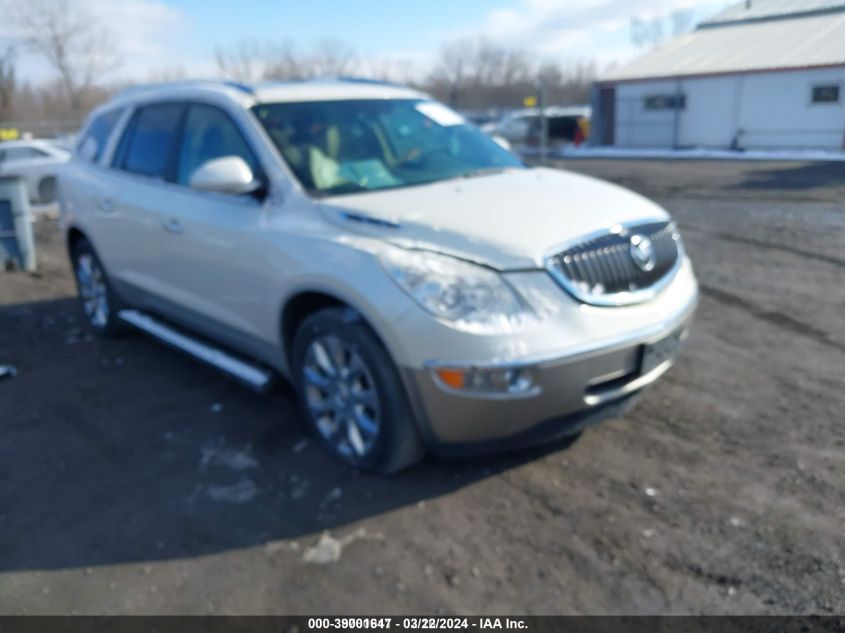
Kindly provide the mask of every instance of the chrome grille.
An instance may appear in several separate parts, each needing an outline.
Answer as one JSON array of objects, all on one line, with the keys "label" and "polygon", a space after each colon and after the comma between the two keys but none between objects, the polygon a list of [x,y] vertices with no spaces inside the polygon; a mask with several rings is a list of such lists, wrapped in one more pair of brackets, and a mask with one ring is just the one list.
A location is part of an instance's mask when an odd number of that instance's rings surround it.
[{"label": "chrome grille", "polygon": [[662,221],[622,227],[617,226],[607,232],[589,238],[549,257],[546,266],[559,283],[579,300],[598,305],[618,305],[638,302],[653,296],[673,275],[681,262],[681,248],[680,237],[674,222]]}]

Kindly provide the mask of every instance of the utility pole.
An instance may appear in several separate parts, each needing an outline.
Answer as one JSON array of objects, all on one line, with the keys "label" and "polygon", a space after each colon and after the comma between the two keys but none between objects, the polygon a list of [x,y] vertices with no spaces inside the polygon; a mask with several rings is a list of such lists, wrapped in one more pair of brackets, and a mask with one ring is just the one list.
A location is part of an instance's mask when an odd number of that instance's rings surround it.
[{"label": "utility pole", "polygon": [[537,87],[540,128],[539,151],[539,161],[541,165],[545,165],[547,158],[548,124],[546,113],[547,92],[545,79],[541,77],[538,81]]}]

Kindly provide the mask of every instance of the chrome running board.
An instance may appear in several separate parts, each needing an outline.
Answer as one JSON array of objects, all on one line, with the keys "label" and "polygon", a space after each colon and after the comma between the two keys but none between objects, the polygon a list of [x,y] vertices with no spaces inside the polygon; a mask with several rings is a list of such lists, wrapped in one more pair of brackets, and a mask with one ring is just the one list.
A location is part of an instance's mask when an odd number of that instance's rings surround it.
[{"label": "chrome running board", "polygon": [[121,320],[149,334],[157,339],[182,351],[228,374],[260,392],[267,392],[273,381],[274,373],[250,362],[237,357],[189,335],[145,313],[135,310],[121,310],[118,315]]}]

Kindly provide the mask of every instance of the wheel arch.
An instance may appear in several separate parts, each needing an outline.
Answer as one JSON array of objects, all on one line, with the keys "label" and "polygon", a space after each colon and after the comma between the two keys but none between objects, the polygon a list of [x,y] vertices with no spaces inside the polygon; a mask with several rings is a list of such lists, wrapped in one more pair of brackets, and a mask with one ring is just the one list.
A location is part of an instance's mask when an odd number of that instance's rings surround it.
[{"label": "wheel arch", "polygon": [[67,228],[66,233],[66,243],[68,254],[71,254],[76,244],[83,240],[91,242],[86,233],[77,226],[73,225]]},{"label": "wheel arch", "polygon": [[349,309],[372,331],[382,345],[390,352],[389,346],[385,342],[384,338],[368,317],[366,311],[347,298],[333,292],[316,289],[302,289],[293,294],[284,302],[280,318],[281,338],[286,366],[290,368],[290,356],[293,346],[294,338],[299,327],[309,316],[323,309],[335,307]]},{"label": "wheel arch", "polygon": [[[36,188],[40,203],[50,203],[55,202],[58,191],[58,178],[56,174],[51,173],[47,173],[42,175],[38,178]],[[52,184],[54,188],[52,199],[48,200],[43,199],[42,187],[48,184]]]}]

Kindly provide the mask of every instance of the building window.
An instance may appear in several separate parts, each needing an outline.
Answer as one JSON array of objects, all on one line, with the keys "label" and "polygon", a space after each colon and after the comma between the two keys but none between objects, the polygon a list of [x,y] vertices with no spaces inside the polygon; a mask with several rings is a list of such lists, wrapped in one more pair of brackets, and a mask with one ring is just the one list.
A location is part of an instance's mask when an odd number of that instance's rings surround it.
[{"label": "building window", "polygon": [[840,86],[836,84],[832,84],[830,85],[818,85],[812,87],[812,103],[817,104],[836,104],[840,102]]},{"label": "building window", "polygon": [[648,96],[644,98],[644,109],[648,111],[675,110],[684,110],[686,106],[686,96],[681,94],[672,94],[670,95],[658,95]]}]

